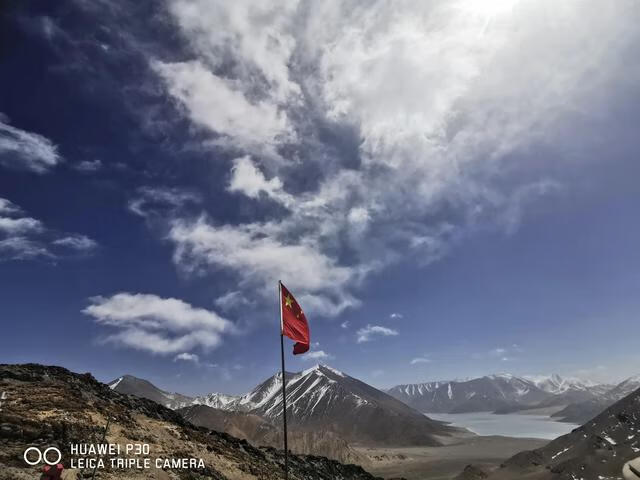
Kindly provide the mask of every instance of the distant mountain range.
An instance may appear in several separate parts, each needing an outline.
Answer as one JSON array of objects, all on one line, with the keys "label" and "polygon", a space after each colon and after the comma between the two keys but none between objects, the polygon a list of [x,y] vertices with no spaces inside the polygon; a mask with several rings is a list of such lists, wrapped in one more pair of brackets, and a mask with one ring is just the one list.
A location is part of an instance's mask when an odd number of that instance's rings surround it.
[{"label": "distant mountain range", "polygon": [[[293,438],[300,438],[297,452],[308,453],[300,446],[331,438],[326,456],[347,460],[352,454],[348,449],[348,443],[371,445],[418,445],[435,446],[440,444],[438,438],[461,433],[459,430],[431,419],[388,394],[333,368],[322,364],[298,373],[287,373],[287,419],[293,433]],[[273,445],[280,441],[278,435],[282,413],[282,375],[277,373],[243,396],[232,396],[215,393],[198,397],[190,397],[161,390],[145,380],[126,375],[108,383],[109,387],[118,392],[151,399],[169,408],[176,409],[193,423],[211,428],[217,428],[259,444]],[[346,446],[336,451],[332,450],[341,442]]]},{"label": "distant mountain range", "polygon": [[473,478],[487,478],[491,480],[504,480],[518,478],[528,478],[540,480],[589,479],[620,479],[624,462],[637,457],[640,453],[640,417],[639,413],[640,397],[640,390],[633,390],[630,394],[628,389],[633,388],[637,378],[628,380],[615,387],[614,394],[628,393],[623,398],[577,429],[552,441],[542,448],[532,451],[521,452],[505,462],[500,469],[493,472],[480,472],[476,469],[468,468],[469,476],[460,476],[466,480]]},{"label": "distant mountain range", "polygon": [[561,421],[580,424],[587,421],[640,386],[640,376],[632,377],[615,386],[567,378],[556,375],[533,377],[519,377],[507,374],[501,374],[460,381],[444,381],[399,385],[387,390],[389,394],[422,412],[429,413],[458,413],[479,412],[512,413],[517,411],[553,407],[562,408],[551,416]]}]

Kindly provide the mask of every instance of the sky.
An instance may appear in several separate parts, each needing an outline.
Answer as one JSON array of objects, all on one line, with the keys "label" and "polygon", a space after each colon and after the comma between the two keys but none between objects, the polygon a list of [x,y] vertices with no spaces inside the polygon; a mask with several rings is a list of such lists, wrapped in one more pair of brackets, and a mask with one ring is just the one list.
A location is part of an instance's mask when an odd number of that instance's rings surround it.
[{"label": "sky", "polygon": [[323,1],[131,1],[73,0],[66,2],[4,2],[0,16],[0,362],[57,364],[108,381],[128,372],[166,389],[188,394],[247,391],[279,369],[277,281],[282,280],[302,306],[310,322],[313,345],[309,354],[294,357],[287,342],[287,369],[294,372],[322,362],[379,387],[507,372],[519,375],[559,374],[612,383],[640,372],[640,293],[640,174],[638,126],[640,119],[640,9],[635,1],[598,2],[537,0]]}]

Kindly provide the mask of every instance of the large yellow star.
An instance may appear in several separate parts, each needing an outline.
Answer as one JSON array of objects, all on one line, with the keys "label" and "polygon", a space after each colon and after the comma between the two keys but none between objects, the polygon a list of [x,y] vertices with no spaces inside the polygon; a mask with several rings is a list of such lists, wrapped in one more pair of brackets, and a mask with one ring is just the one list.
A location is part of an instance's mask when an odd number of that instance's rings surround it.
[{"label": "large yellow star", "polygon": [[285,304],[286,306],[291,308],[292,306],[292,299],[288,294],[285,298]]}]

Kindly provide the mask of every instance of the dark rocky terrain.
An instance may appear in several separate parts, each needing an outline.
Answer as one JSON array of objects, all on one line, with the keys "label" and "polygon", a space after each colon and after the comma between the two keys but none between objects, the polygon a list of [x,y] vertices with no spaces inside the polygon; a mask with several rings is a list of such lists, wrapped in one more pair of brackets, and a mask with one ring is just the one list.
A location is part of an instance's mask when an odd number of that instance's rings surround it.
[{"label": "dark rocky terrain", "polygon": [[522,478],[543,480],[608,479],[622,478],[622,467],[626,461],[640,456],[640,390],[636,390],[582,426],[536,450],[521,452],[506,461],[501,468],[491,473],[488,478],[492,480],[501,480]]},{"label": "dark rocky terrain", "polygon": [[[203,405],[194,405],[189,407],[182,408],[177,411],[193,424],[228,433],[238,438],[245,439],[254,445],[281,448],[283,444],[282,425],[276,425],[257,415],[243,412],[233,412],[216,409]],[[363,465],[367,463],[367,459],[358,453],[343,439],[333,432],[321,429],[306,430],[292,425],[288,430],[288,447],[293,453],[318,455],[337,460],[343,463],[352,463]]]},{"label": "dark rocky terrain", "polygon": [[[245,441],[227,434],[192,425],[179,414],[152,401],[121,394],[94,379],[90,374],[77,374],[60,367],[27,364],[23,365],[0,365],[0,389],[6,397],[0,412],[0,480],[27,480],[38,478],[38,468],[26,466],[22,458],[24,450],[29,446],[44,448],[55,445],[62,451],[64,464],[68,466],[71,459],[69,445],[73,443],[100,443],[106,422],[111,419],[105,442],[122,444],[139,442],[150,444],[151,458],[203,458],[204,468],[188,470],[123,470],[99,469],[96,479],[165,479],[268,480],[282,478],[283,452],[271,447],[255,448]],[[323,457],[290,455],[290,478],[298,480],[314,479],[333,480],[340,479],[371,480],[375,478],[358,466],[341,464]],[[86,478],[87,469],[65,472],[65,479]]]}]

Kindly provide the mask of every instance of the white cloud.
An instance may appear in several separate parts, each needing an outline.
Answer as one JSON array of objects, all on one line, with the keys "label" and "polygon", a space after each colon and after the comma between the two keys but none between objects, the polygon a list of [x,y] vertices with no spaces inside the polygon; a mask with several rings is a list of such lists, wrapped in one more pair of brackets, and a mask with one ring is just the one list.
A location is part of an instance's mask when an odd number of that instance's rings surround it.
[{"label": "white cloud", "polygon": [[167,212],[176,212],[187,205],[195,205],[201,203],[201,196],[194,192],[187,190],[177,188],[155,187],[145,186],[137,189],[135,198],[131,199],[128,204],[128,210],[135,214],[145,218],[158,213],[163,214]]},{"label": "white cloud", "polygon": [[374,325],[368,325],[365,327],[360,329],[356,332],[357,338],[357,343],[361,343],[371,341],[374,337],[379,336],[398,336],[398,331],[386,327]]},{"label": "white cloud", "polygon": [[262,193],[285,204],[290,204],[292,201],[291,197],[282,191],[283,184],[277,177],[267,180],[262,172],[256,166],[249,155],[244,157],[236,158],[233,163],[231,180],[227,189],[232,192],[241,192],[251,198],[257,198]]},{"label": "white cloud", "polygon": [[173,360],[174,362],[179,361],[191,362],[195,364],[199,364],[200,360],[198,355],[196,354],[184,352],[175,356]]},{"label": "white cloud", "polygon": [[28,217],[16,218],[0,217],[0,232],[11,235],[18,235],[32,232],[34,233],[41,232],[43,229],[42,223],[38,220]]},{"label": "white cloud", "polygon": [[336,358],[332,355],[328,354],[322,350],[315,350],[317,351],[312,351],[304,354],[301,358],[306,361],[319,360],[330,360]]},{"label": "white cloud", "polygon": [[389,318],[394,319],[402,319],[403,317],[404,316],[400,313],[391,313],[389,317]]},{"label": "white cloud", "polygon": [[28,170],[38,173],[45,173],[63,160],[58,153],[57,148],[50,140],[43,136],[36,133],[25,131],[5,123],[6,117],[0,117],[0,164],[12,168]]},{"label": "white cloud", "polygon": [[47,246],[40,241],[25,237],[19,236],[12,236],[1,240],[0,241],[0,260],[30,260],[38,258],[55,258],[54,254],[48,250]]},{"label": "white cloud", "polygon": [[230,291],[225,294],[217,298],[215,301],[215,305],[226,311],[234,309],[244,307],[251,306],[254,304],[249,300],[239,291]]},{"label": "white cloud", "polygon": [[236,272],[240,279],[240,286],[253,288],[269,299],[273,294],[274,287],[280,279],[296,292],[296,296],[307,311],[318,312],[328,315],[336,315],[348,306],[356,305],[357,301],[346,292],[345,286],[356,279],[357,273],[351,269],[337,265],[335,261],[307,242],[298,243],[278,238],[279,226],[271,224],[249,224],[241,226],[222,225],[214,226],[203,217],[195,221],[175,220],[167,237],[176,244],[174,260],[185,269],[195,271],[202,267],[224,267]]},{"label": "white cloud", "polygon": [[417,358],[413,358],[410,362],[411,365],[421,364],[426,363],[430,363],[431,361],[429,358],[425,357],[415,357]]},{"label": "white cloud", "polygon": [[23,213],[21,208],[16,205],[7,199],[0,198],[0,215],[19,215]]},{"label": "white cloud", "polygon": [[79,162],[72,167],[83,173],[93,173],[103,168],[103,163],[98,159],[93,160],[86,160]]},{"label": "white cloud", "polygon": [[63,237],[53,241],[53,244],[56,245],[66,247],[77,251],[81,251],[86,252],[94,250],[98,246],[97,242],[88,237],[84,235],[77,234]]},{"label": "white cloud", "polygon": [[293,139],[294,135],[285,112],[280,111],[277,106],[266,100],[250,101],[235,83],[213,74],[201,61],[195,61],[176,63],[165,63],[157,61],[152,64],[155,71],[165,80],[169,91],[185,108],[190,118],[197,124],[223,136],[220,143],[225,144],[228,140],[231,146],[239,148],[260,150],[275,146],[280,141]]},{"label": "white cloud", "polygon": [[[572,166],[570,153],[584,148],[584,134],[576,141],[563,134],[577,119],[597,119],[612,92],[639,79],[636,71],[623,70],[624,56],[611,54],[637,45],[637,19],[615,1],[596,11],[579,1],[520,0],[509,9],[487,11],[470,0],[419,2],[381,2],[251,3],[172,0],[169,9],[192,49],[189,61],[153,62],[154,69],[167,85],[169,95],[183,106],[188,118],[213,136],[216,144],[233,148],[228,189],[252,202],[276,202],[283,208],[237,225],[237,218],[224,224],[208,219],[172,218],[169,238],[175,245],[175,262],[187,271],[224,269],[236,274],[244,296],[270,295],[277,279],[298,278],[302,304],[324,315],[334,315],[359,304],[354,294],[364,277],[402,259],[426,265],[442,257],[474,228],[489,226],[511,233],[518,227],[529,204],[560,191],[560,183],[546,174]],[[538,144],[558,147],[554,169],[546,169],[548,159],[522,155]],[[344,136],[355,146],[347,155],[323,138],[327,128]],[[300,172],[314,172],[300,183]]]},{"label": "white cloud", "polygon": [[207,351],[216,347],[221,343],[223,334],[233,332],[233,324],[212,311],[194,307],[184,301],[173,298],[163,298],[150,294],[119,293],[109,297],[94,297],[90,299],[91,303],[82,312],[94,318],[97,323],[116,329],[116,333],[110,334],[103,339],[105,342],[158,354],[174,354],[178,352],[184,353],[197,348]]},{"label": "white cloud", "polygon": [[223,0],[171,0],[170,9],[185,35],[191,41],[193,48],[214,70],[224,62],[230,62],[230,75],[243,85],[261,82],[263,95],[271,97],[274,102],[285,101],[300,94],[300,87],[291,79],[289,66],[297,42],[289,30],[296,26],[295,14],[299,4],[297,0],[282,2],[227,2]]},{"label": "white cloud", "polygon": [[[84,235],[76,234],[64,234],[46,227],[40,220],[27,216],[24,210],[7,199],[0,198],[0,261],[7,260],[15,260],[52,259],[61,258],[69,254],[68,249],[86,253],[96,248],[98,243]],[[57,251],[57,247],[65,247],[66,252]]]},{"label": "white cloud", "polygon": [[350,323],[349,321],[345,321],[340,324],[341,328],[346,329],[349,327]]}]

